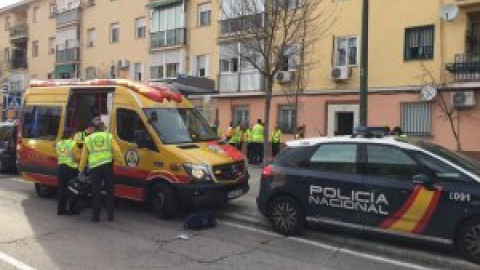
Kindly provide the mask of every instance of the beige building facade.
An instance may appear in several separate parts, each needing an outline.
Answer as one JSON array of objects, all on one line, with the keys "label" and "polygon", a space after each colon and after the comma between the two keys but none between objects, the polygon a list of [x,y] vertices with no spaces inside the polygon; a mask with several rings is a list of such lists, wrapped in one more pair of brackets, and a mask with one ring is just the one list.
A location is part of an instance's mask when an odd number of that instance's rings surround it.
[{"label": "beige building facade", "polygon": [[[16,100],[31,79],[66,78],[88,79],[95,78],[128,78],[139,81],[174,80],[183,74],[215,80],[215,93],[192,98],[211,123],[217,122],[224,131],[230,122],[247,124],[263,118],[264,86],[261,74],[253,68],[243,68],[242,59],[226,49],[229,27],[217,0],[25,0],[0,10],[0,53],[2,82],[9,85],[10,93],[5,102],[7,108],[18,108]],[[453,111],[454,125],[460,135],[463,150],[480,152],[480,146],[474,135],[480,127],[480,102],[476,102],[480,85],[480,0],[414,0],[390,1],[370,0],[369,75],[369,125],[399,126],[410,135],[429,139],[452,148],[457,147],[445,114],[438,105],[444,99],[449,110]],[[309,69],[305,90],[299,95],[297,104],[291,93],[295,91],[295,69],[287,69],[278,77],[273,100],[271,126],[278,124],[285,132],[284,140],[291,138],[297,127],[305,124],[307,136],[350,134],[359,121],[359,107],[358,102],[360,63],[361,9],[362,1],[352,0],[323,1],[321,6],[336,22],[323,34],[312,55],[315,64]],[[432,99],[421,95],[426,85],[433,85],[438,94]],[[443,10],[457,11],[450,17],[440,16]]]}]

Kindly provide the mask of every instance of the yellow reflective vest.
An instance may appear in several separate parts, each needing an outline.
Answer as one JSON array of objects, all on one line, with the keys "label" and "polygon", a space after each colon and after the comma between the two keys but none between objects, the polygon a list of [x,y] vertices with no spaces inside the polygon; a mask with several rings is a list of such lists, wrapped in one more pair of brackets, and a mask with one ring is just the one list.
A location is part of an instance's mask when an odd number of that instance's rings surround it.
[{"label": "yellow reflective vest", "polygon": [[85,144],[89,153],[88,158],[88,164],[90,168],[95,168],[105,164],[113,162],[112,138],[112,134],[105,132],[96,132],[86,137]]},{"label": "yellow reflective vest", "polygon": [[66,165],[72,168],[78,168],[78,164],[75,162],[73,152],[76,143],[74,140],[70,139],[65,139],[67,140],[62,140],[57,143],[56,148],[58,164],[61,165]]},{"label": "yellow reflective vest", "polygon": [[252,131],[249,127],[246,131],[245,129],[244,136],[244,141],[248,143],[252,142]]},{"label": "yellow reflective vest", "polygon": [[279,129],[275,130],[274,131],[272,134],[272,138],[271,139],[272,143],[280,143],[281,141],[282,131]]},{"label": "yellow reflective vest", "polygon": [[263,143],[264,141],[264,129],[263,125],[257,123],[257,124],[254,125],[252,129],[252,142],[257,143]]}]

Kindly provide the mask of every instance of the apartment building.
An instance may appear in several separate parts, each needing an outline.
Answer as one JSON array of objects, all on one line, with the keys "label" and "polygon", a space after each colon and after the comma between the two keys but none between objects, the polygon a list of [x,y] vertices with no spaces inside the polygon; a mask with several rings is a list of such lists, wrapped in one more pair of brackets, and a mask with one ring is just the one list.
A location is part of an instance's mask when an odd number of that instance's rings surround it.
[{"label": "apartment building", "polygon": [[[139,81],[154,80],[172,80],[184,74],[215,80],[215,94],[191,98],[212,123],[217,121],[224,130],[229,122],[242,123],[253,123],[264,115],[264,83],[261,74],[228,48],[230,31],[235,31],[233,19],[220,11],[219,1],[199,0],[26,0],[0,10],[0,57],[2,63],[0,79],[9,83],[11,92],[5,106],[16,108],[11,96],[20,95],[29,79],[64,78],[128,78]],[[459,134],[463,150],[480,152],[480,144],[475,140],[476,130],[480,128],[480,105],[475,102],[480,84],[480,27],[480,0],[414,0],[390,1],[370,0],[369,75],[369,125],[400,126],[410,135],[422,137],[452,148],[456,146],[445,112],[438,105],[443,96],[448,108],[454,108],[453,125]],[[355,0],[324,1],[322,7],[336,20],[315,46],[314,60],[304,89],[298,96],[298,106],[292,101],[297,73],[294,61],[285,60],[289,63],[277,78],[273,99],[271,125],[279,124],[285,132],[285,139],[290,139],[297,126],[305,125],[307,136],[350,134],[359,121],[359,90],[361,18],[362,1]],[[437,97],[433,100],[420,94],[427,84],[436,84]],[[440,11],[446,4],[452,4],[457,12],[450,18],[441,18]]]}]

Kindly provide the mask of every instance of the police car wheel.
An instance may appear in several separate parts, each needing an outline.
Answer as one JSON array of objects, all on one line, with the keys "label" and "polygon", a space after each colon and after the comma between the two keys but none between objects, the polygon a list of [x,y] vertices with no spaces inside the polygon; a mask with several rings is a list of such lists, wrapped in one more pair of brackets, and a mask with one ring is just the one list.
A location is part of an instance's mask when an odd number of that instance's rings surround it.
[{"label": "police car wheel", "polygon": [[457,234],[456,243],[457,248],[462,255],[473,262],[480,264],[480,218],[475,218],[465,223],[460,229]]},{"label": "police car wheel", "polygon": [[283,196],[274,197],[269,204],[268,211],[270,221],[272,225],[273,230],[283,235],[294,235],[298,234],[302,231],[304,224],[305,220],[303,210],[295,199],[289,196],[285,196],[281,195]]},{"label": "police car wheel", "polygon": [[56,194],[56,188],[51,186],[35,183],[35,190],[38,196],[42,198],[54,198]]},{"label": "police car wheel", "polygon": [[171,187],[164,183],[155,183],[152,190],[151,201],[150,201],[153,213],[159,218],[164,219],[172,218],[176,214],[178,210],[178,204],[177,199],[173,190]]}]

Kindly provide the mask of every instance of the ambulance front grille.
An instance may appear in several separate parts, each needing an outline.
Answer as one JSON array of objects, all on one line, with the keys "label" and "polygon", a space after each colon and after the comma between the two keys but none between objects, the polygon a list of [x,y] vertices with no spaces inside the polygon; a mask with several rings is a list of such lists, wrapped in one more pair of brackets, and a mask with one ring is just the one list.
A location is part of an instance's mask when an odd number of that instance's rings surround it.
[{"label": "ambulance front grille", "polygon": [[246,169],[245,164],[244,162],[236,162],[238,163],[233,163],[229,164],[214,166],[213,169],[214,174],[217,180],[236,180],[244,175]]}]

